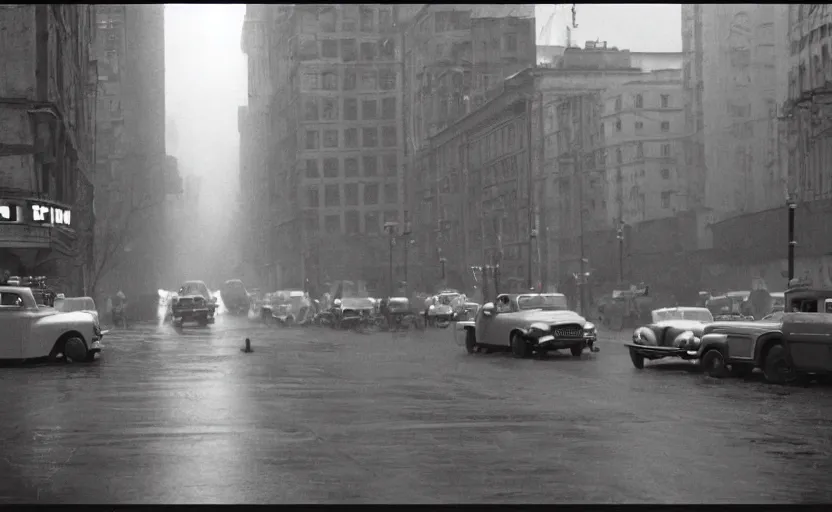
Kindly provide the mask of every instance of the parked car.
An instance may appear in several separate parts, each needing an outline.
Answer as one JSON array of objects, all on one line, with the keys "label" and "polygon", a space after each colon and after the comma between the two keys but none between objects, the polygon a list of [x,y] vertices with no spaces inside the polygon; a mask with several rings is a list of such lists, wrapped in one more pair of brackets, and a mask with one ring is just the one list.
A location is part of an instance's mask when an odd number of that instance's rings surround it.
[{"label": "parked car", "polygon": [[671,357],[676,357],[687,360],[695,360],[701,358],[700,347],[704,329],[706,325],[714,321],[713,315],[707,308],[693,307],[677,307],[653,310],[651,313],[652,323],[638,328],[633,332],[632,343],[625,344],[629,349],[630,357],[634,366],[638,369],[643,369],[645,360],[655,360]]},{"label": "parked car", "polygon": [[353,328],[363,321],[365,322],[376,316],[376,303],[374,299],[365,297],[364,298],[354,297],[345,297],[333,300],[334,320],[333,327],[341,329]]},{"label": "parked car", "polygon": [[597,351],[594,345],[597,335],[595,326],[580,315],[568,310],[565,296],[561,294],[503,294],[497,297],[496,304],[491,302],[484,304],[479,310],[474,321],[457,322],[457,333],[464,333],[464,345],[469,354],[481,349],[492,350],[510,350],[515,357],[521,358],[554,350],[569,349],[574,357],[580,356],[585,348]]},{"label": "parked car", "polygon": [[441,328],[447,328],[452,320],[455,310],[459,309],[467,302],[464,296],[459,292],[455,290],[445,290],[433,296],[426,300],[426,325]]},{"label": "parked car", "polygon": [[177,294],[170,301],[171,315],[174,326],[180,327],[186,322],[195,322],[203,326],[214,323],[217,306],[217,300],[212,295],[206,284],[202,281],[187,281],[180,288]]},{"label": "parked car", "polygon": [[272,323],[282,326],[287,326],[302,322],[310,311],[311,302],[306,293],[301,290],[281,290],[269,295],[267,302],[261,308],[261,318],[267,323]]},{"label": "parked car", "polygon": [[244,315],[248,313],[251,305],[251,299],[246,289],[241,280],[237,279],[233,279],[225,282],[222,287],[220,292],[220,296],[223,302],[225,308],[231,315]]},{"label": "parked car", "polygon": [[702,342],[704,352],[703,365],[712,376],[719,377],[726,375],[725,368],[740,369],[738,373],[748,373],[756,367],[761,368],[767,381],[777,384],[786,384],[808,375],[832,374],[832,290],[805,288],[797,288],[784,292],[786,310],[770,317],[767,321],[751,322],[718,322],[708,325],[704,330]]},{"label": "parked car", "polygon": [[102,349],[101,342],[103,335],[95,318],[87,311],[61,312],[53,307],[37,301],[31,288],[23,286],[0,286],[0,328],[3,332],[0,342],[0,359],[14,359],[21,360],[47,357],[53,361],[60,360],[82,362],[91,362]]}]

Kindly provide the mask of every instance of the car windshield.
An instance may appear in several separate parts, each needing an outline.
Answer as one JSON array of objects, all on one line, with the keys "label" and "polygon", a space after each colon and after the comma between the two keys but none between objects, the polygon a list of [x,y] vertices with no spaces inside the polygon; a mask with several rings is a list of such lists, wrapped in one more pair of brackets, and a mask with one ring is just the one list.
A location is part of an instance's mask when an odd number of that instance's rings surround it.
[{"label": "car windshield", "polygon": [[185,283],[181,289],[180,295],[200,295],[206,298],[209,298],[210,294],[208,291],[207,286],[202,283]]},{"label": "car windshield", "polygon": [[667,310],[655,310],[652,314],[655,322],[670,320],[687,320],[703,322],[713,322],[713,315],[706,309],[669,309]]},{"label": "car windshield", "polygon": [[567,310],[567,302],[565,296],[559,295],[525,295],[518,298],[518,306],[520,310],[538,309]]},{"label": "car windshield", "polygon": [[784,311],[778,311],[765,316],[761,319],[761,321],[770,322],[777,322],[782,321],[783,317],[785,313]]},{"label": "car windshield", "polygon": [[446,295],[442,295],[438,296],[438,300],[437,302],[442,305],[451,305],[451,304],[455,298],[456,299],[459,295],[452,294],[448,294]]}]

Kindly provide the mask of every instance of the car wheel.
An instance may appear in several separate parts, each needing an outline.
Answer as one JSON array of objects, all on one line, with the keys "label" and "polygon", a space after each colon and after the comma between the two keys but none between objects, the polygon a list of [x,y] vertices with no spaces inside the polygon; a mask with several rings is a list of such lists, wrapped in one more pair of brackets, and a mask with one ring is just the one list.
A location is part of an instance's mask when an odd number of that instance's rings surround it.
[{"label": "car wheel", "polygon": [[631,360],[635,368],[640,370],[644,368],[645,359],[643,355],[637,352],[633,349],[629,349]]},{"label": "car wheel", "polygon": [[81,362],[86,361],[88,352],[86,345],[81,337],[71,337],[65,341],[63,350],[64,352],[64,359],[70,362]]},{"label": "car wheel", "polygon": [[727,370],[724,358],[721,352],[716,349],[710,349],[702,356],[701,364],[704,371],[707,375],[713,378],[724,378],[727,374]]},{"label": "car wheel", "polygon": [[466,329],[465,346],[466,350],[468,354],[473,354],[477,348],[476,341],[475,332],[471,329]]},{"label": "car wheel", "polygon": [[731,375],[734,377],[743,379],[748,377],[752,374],[754,369],[754,365],[748,364],[732,364],[730,370]]},{"label": "car wheel", "polygon": [[529,347],[527,341],[519,334],[513,334],[510,341],[512,353],[514,357],[519,358],[525,358],[529,357],[530,353]]},{"label": "car wheel", "polygon": [[570,350],[573,357],[579,357],[582,355],[583,351],[583,346],[579,345],[575,346],[570,347]]},{"label": "car wheel", "polygon": [[796,381],[797,377],[793,368],[790,367],[787,360],[784,346],[778,343],[770,348],[766,356],[763,367],[764,376],[768,382],[775,384],[787,384]]}]

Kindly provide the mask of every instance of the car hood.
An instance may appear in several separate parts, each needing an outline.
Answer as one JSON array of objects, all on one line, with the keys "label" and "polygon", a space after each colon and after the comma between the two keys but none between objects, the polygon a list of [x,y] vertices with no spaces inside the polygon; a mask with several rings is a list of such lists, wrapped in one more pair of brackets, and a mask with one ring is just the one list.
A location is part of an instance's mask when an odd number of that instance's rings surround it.
[{"label": "car hood", "polygon": [[716,329],[725,330],[733,330],[737,329],[748,330],[757,330],[761,331],[781,329],[782,324],[779,322],[743,321],[720,321],[708,324],[710,332]]},{"label": "car hood", "polygon": [[659,328],[667,328],[669,327],[686,330],[690,330],[700,335],[706,324],[700,321],[679,319],[680,320],[667,320],[658,322],[653,325]]},{"label": "car hood", "polygon": [[83,311],[65,312],[60,312],[52,310],[54,311],[54,313],[44,317],[39,320],[40,323],[52,325],[66,323],[74,323],[83,324],[85,323],[94,324],[96,320],[95,316],[90,312]]},{"label": "car hood", "polygon": [[582,326],[587,322],[585,318],[574,312],[568,311],[534,310],[529,310],[512,314],[516,317],[529,322],[540,322],[548,324],[567,324],[576,323]]}]

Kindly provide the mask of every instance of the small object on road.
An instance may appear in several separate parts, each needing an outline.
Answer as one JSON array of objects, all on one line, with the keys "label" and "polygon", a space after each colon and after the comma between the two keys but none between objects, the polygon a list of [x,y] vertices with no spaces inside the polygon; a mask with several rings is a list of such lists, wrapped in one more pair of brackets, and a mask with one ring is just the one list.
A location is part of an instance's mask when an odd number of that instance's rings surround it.
[{"label": "small object on road", "polygon": [[242,351],[240,352],[248,353],[252,353],[253,351],[251,348],[251,343],[249,338],[245,338],[245,347],[240,349]]},{"label": "small object on road", "polygon": [[600,348],[593,345],[591,348],[591,352],[596,353],[600,352]]}]

